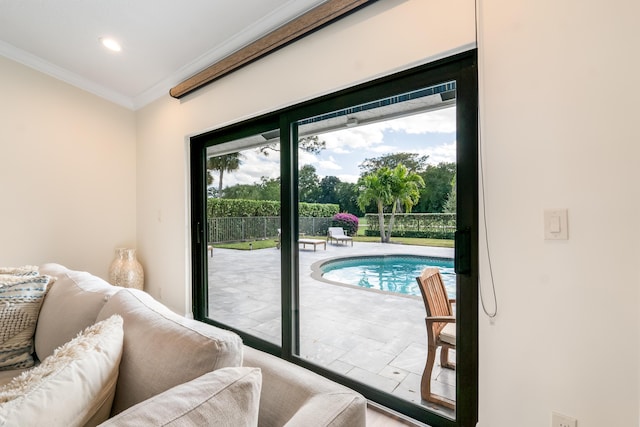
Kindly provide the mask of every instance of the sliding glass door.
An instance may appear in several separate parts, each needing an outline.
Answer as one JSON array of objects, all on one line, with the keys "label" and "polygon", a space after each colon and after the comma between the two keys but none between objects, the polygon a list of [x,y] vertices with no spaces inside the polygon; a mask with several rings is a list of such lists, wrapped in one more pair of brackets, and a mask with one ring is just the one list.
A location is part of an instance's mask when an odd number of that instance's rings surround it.
[{"label": "sliding glass door", "polygon": [[280,356],[362,392],[367,398],[431,425],[473,425],[477,417],[477,91],[474,53],[468,53],[191,138],[194,313],[198,319],[239,332],[247,344]]},{"label": "sliding glass door", "polygon": [[[449,298],[456,298],[456,275],[454,271],[454,235],[456,228],[456,81],[450,81],[299,120],[296,124],[299,139],[314,142],[298,146],[298,283],[300,307],[300,358],[416,405],[422,405],[421,384],[423,375],[429,376],[429,387],[440,402],[430,407],[447,416],[455,418],[456,370],[437,363],[426,373],[425,367],[428,350],[425,323],[425,303],[416,279],[426,267],[439,268]],[[450,360],[455,363],[456,349],[451,349]]]}]

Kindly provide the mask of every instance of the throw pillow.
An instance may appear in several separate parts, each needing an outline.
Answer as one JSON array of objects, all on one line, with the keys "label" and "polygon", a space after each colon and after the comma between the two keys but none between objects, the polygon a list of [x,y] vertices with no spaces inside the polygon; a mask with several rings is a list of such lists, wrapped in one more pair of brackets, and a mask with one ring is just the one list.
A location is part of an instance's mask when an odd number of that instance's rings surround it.
[{"label": "throw pillow", "polygon": [[86,329],[75,338],[59,348],[39,365],[23,373],[4,386],[0,388],[0,424],[5,425],[40,426],[74,426],[95,425],[108,418],[115,390],[123,344],[123,322],[121,317],[115,315]]},{"label": "throw pillow", "polygon": [[219,369],[203,375],[189,382],[177,386],[137,404],[105,422],[99,427],[112,427],[163,426],[168,427],[213,425],[223,427],[244,427],[257,426],[262,376],[259,368],[235,367]]},{"label": "throw pillow", "polygon": [[38,275],[38,271],[39,267],[31,265],[26,265],[19,267],[0,267],[0,275],[21,276],[34,276]]},{"label": "throw pillow", "polygon": [[[96,316],[108,299],[120,289],[113,286],[98,277],[87,272],[73,271],[56,264],[43,264],[39,271],[44,274],[56,277],[55,285],[48,291],[41,308],[34,338],[35,353],[40,361],[53,354],[54,350],[70,340],[87,327],[97,322]],[[110,316],[105,316],[102,320]]]},{"label": "throw pillow", "polygon": [[48,276],[38,276],[31,273],[19,272],[15,275],[11,274],[0,274],[0,370],[9,370],[27,368],[34,365],[32,354],[34,350],[34,334],[40,309],[49,286],[55,280]]}]

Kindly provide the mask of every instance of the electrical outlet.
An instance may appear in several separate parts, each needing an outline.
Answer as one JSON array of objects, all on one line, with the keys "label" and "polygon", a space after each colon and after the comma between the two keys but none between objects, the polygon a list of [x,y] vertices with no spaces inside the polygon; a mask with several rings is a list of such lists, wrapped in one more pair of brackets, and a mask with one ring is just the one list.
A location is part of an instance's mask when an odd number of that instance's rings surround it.
[{"label": "electrical outlet", "polygon": [[577,419],[561,414],[552,411],[552,422],[551,427],[577,427]]}]

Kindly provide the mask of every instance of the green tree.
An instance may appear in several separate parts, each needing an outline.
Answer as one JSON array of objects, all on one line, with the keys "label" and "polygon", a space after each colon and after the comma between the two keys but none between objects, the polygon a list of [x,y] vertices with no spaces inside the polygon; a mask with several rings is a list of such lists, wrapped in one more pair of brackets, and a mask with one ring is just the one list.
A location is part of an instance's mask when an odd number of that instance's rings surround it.
[{"label": "green tree", "polygon": [[319,179],[316,173],[315,167],[311,165],[304,165],[299,171],[298,182],[299,202],[315,203],[319,195]]},{"label": "green tree", "polygon": [[319,194],[317,200],[318,203],[325,203],[340,204],[337,192],[337,186],[341,183],[340,179],[334,176],[325,176],[320,180],[319,185]]},{"label": "green tree", "polygon": [[[401,203],[409,213],[419,198],[419,188],[424,187],[424,182],[421,176],[414,172],[410,172],[404,165],[400,164],[393,169],[383,166],[376,171],[362,176],[359,182],[361,192],[358,201],[360,208],[364,210],[373,201],[377,206],[381,242],[389,243],[394,223],[397,206]],[[385,208],[391,208],[391,216],[386,231],[384,224],[384,216]]]},{"label": "green tree", "polygon": [[263,176],[260,183],[248,184],[239,184],[225,188],[224,195],[225,200],[226,199],[266,200],[279,201],[280,199],[280,177],[269,179]]},{"label": "green tree", "polygon": [[223,198],[228,199],[237,199],[254,200],[258,200],[259,189],[257,184],[236,184],[236,185],[228,187],[225,189]]},{"label": "green tree", "polygon": [[[374,172],[383,167],[387,167],[392,170],[402,163],[410,172],[423,173],[429,165],[427,165],[428,155],[419,155],[418,153],[404,152],[398,152],[396,153],[391,153],[378,157],[365,159],[359,166],[363,175]],[[396,207],[397,211],[402,213],[402,204],[398,203]]]},{"label": "green tree", "polygon": [[[336,187],[336,194],[341,213],[342,212],[348,212],[360,217],[364,216],[365,210],[361,209],[358,203],[359,189],[358,184],[346,182],[339,182]],[[375,205],[371,206],[375,209]]]},{"label": "green tree", "polygon": [[259,185],[260,189],[260,200],[280,201],[281,188],[281,184],[280,177],[267,179],[263,176]]},{"label": "green tree", "polygon": [[224,155],[212,157],[208,159],[207,164],[207,169],[210,170],[219,172],[218,189],[218,198],[222,195],[223,178],[224,172],[230,172],[239,169],[241,162],[241,154],[237,152]]},{"label": "green tree", "polygon": [[420,199],[414,208],[415,212],[435,213],[439,213],[443,211],[446,201],[451,190],[451,182],[456,172],[456,163],[441,162],[437,165],[428,165],[424,172],[420,173],[425,183],[425,187],[420,192]]},{"label": "green tree", "polygon": [[393,169],[401,164],[407,168],[409,172],[417,172],[419,173],[425,170],[428,155],[420,155],[416,153],[404,152],[399,152],[397,153],[391,153],[378,157],[365,159],[359,166],[363,175],[374,172],[383,167]]},{"label": "green tree", "polygon": [[451,181],[451,189],[446,202],[443,209],[443,213],[457,213],[457,175],[454,175]]}]

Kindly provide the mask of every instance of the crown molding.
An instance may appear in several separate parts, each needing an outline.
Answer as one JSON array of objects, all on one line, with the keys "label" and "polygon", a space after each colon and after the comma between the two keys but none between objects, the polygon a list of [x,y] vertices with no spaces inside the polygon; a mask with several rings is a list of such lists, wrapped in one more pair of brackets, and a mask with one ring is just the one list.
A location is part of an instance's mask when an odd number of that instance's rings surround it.
[{"label": "crown molding", "polygon": [[134,106],[132,99],[117,92],[109,89],[92,81],[53,64],[25,51],[3,41],[0,41],[0,55],[31,68],[93,94],[123,107],[133,110]]}]

